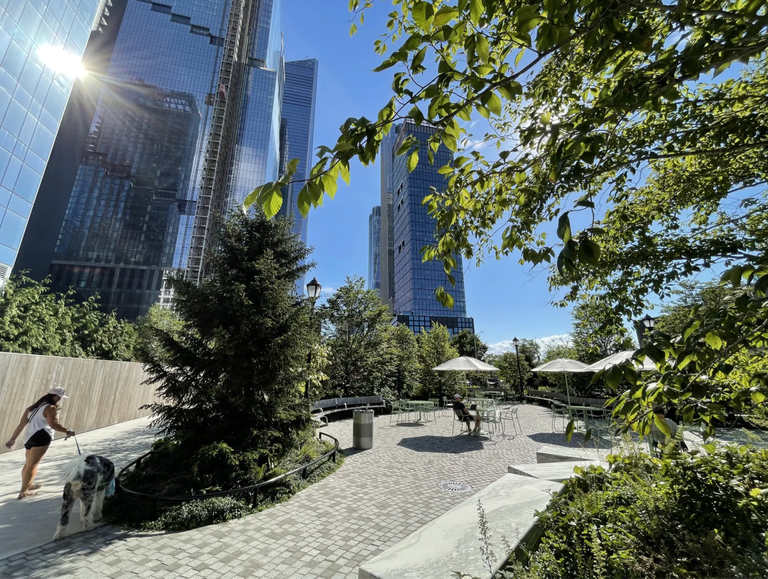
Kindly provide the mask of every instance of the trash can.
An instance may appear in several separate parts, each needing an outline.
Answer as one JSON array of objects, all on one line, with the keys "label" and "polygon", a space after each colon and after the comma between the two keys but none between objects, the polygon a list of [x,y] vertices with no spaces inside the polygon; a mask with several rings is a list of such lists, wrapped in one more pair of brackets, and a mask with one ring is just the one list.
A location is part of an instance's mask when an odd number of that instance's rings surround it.
[{"label": "trash can", "polygon": [[371,449],[373,442],[373,434],[374,410],[354,410],[353,415],[353,448],[360,449]]}]

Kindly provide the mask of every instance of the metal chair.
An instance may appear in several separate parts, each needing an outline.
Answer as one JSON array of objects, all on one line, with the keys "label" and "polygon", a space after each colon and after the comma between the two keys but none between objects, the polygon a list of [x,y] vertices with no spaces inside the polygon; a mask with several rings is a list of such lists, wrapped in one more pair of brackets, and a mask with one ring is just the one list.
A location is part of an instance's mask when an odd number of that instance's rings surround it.
[{"label": "metal chair", "polygon": [[499,421],[501,425],[502,434],[502,438],[506,438],[505,424],[510,421],[517,436],[518,430],[521,435],[522,433],[522,427],[519,419],[517,407],[512,407],[503,412],[499,416]]},{"label": "metal chair", "polygon": [[409,415],[411,411],[410,407],[403,400],[397,400],[392,403],[392,411],[390,415],[390,426],[392,422],[392,416],[396,415],[400,416],[405,415]]},{"label": "metal chair", "polygon": [[561,423],[562,427],[560,432],[565,432],[566,426],[568,419],[568,415],[567,408],[561,405],[556,404],[552,404],[551,407],[552,429],[553,432],[556,432],[556,422],[558,417],[562,419]]},{"label": "metal chair", "polygon": [[470,416],[470,420],[464,420],[465,416],[460,409],[453,409],[454,415],[454,419],[452,422],[452,437],[454,434],[456,421],[461,423],[461,430],[460,434],[464,433],[463,432],[463,427],[465,423],[467,426],[467,433],[471,434],[472,425],[474,422]]}]

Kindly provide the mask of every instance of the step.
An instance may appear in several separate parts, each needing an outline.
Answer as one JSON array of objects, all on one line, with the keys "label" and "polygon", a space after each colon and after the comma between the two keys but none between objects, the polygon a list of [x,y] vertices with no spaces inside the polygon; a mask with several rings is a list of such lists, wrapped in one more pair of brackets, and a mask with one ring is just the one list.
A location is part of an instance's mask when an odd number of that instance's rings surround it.
[{"label": "step", "polygon": [[574,462],[563,462],[541,463],[524,464],[512,465],[508,467],[508,472],[510,473],[533,478],[558,482],[562,482],[574,476],[574,468],[578,467],[585,468],[596,464],[605,468],[608,466],[606,462],[588,461],[576,461]]},{"label": "step", "polygon": [[617,451],[609,449],[575,448],[553,445],[542,445],[536,452],[536,463],[570,462],[577,461],[605,461],[608,454],[610,454]]}]

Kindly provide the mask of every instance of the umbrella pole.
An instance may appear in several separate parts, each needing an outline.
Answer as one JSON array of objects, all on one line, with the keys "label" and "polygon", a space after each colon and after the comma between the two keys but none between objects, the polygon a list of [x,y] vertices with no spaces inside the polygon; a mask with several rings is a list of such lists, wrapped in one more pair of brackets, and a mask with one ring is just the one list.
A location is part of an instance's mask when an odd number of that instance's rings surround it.
[{"label": "umbrella pole", "polygon": [[565,373],[565,377],[567,394],[568,403],[569,409],[571,405],[570,397],[568,381],[567,375],[568,377],[568,373]]}]

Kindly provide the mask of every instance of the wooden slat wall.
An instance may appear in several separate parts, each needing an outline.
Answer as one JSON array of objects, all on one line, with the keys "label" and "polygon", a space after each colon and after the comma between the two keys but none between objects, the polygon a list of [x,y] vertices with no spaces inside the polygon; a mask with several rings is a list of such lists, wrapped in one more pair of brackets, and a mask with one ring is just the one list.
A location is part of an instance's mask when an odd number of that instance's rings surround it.
[{"label": "wooden slat wall", "polygon": [[[80,433],[148,415],[148,411],[139,408],[155,400],[155,385],[143,384],[147,377],[140,363],[30,355],[0,352],[0,453],[8,451],[4,444],[9,438],[26,408],[46,393],[51,387],[63,387],[70,398],[61,402],[60,423]],[[21,448],[23,439],[20,435],[15,448]],[[65,435],[57,432],[57,438]]]}]

